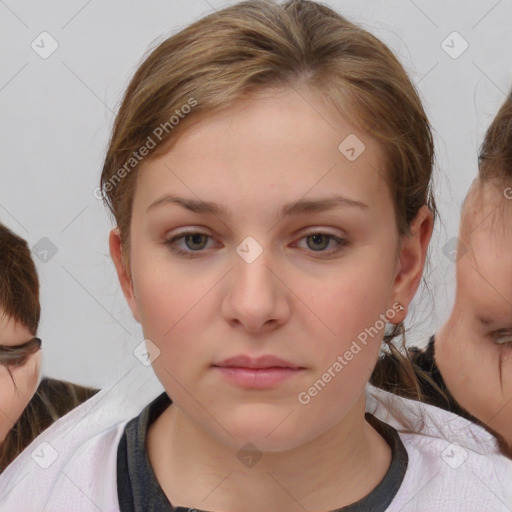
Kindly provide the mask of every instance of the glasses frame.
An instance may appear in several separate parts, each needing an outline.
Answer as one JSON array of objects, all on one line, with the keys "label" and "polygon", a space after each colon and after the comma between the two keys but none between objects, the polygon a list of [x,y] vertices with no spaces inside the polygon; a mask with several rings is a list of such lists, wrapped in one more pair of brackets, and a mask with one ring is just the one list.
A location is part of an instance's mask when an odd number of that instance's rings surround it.
[{"label": "glasses frame", "polygon": [[8,346],[0,345],[0,365],[7,366],[22,366],[28,357],[38,352],[41,348],[42,344],[42,340],[37,337],[33,337],[32,339],[25,343],[13,346]]}]

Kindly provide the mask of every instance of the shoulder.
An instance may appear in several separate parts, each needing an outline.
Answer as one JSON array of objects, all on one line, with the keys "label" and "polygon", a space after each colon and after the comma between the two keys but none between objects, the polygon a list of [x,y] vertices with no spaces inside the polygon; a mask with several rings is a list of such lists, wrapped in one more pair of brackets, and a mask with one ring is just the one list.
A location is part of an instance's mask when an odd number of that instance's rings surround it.
[{"label": "shoulder", "polygon": [[367,409],[380,419],[397,429],[408,454],[409,461],[404,481],[389,510],[448,510],[452,511],[509,510],[512,503],[512,461],[501,454],[496,438],[482,427],[464,418],[437,407],[394,395],[369,386],[367,396]]},{"label": "shoulder", "polygon": [[0,509],[5,512],[14,511],[18,512],[20,503],[24,503],[30,511],[91,510],[91,503],[102,510],[117,510],[116,467],[117,448],[127,422],[140,412],[138,405],[131,403],[123,396],[109,396],[111,389],[107,388],[100,391],[87,401],[53,424],[33,441],[6,469],[0,477]]}]

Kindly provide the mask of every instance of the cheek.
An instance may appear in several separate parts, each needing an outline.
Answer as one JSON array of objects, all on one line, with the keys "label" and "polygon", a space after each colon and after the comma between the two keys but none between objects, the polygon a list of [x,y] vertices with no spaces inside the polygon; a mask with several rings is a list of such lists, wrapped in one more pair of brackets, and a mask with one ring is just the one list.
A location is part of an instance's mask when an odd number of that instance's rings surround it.
[{"label": "cheek", "polygon": [[[216,310],[211,301],[216,299],[212,289],[218,279],[210,276],[198,278],[183,272],[183,265],[180,273],[168,265],[160,266],[154,265],[135,274],[137,286],[137,306],[145,339],[151,341],[157,347],[153,367],[156,374],[163,383],[169,381],[171,374],[179,379],[182,372],[200,370],[202,361],[210,360],[209,347],[220,347],[216,336],[212,336],[202,344],[202,340],[214,331],[219,322],[218,309]],[[193,376],[187,373],[185,377],[193,383]]]},{"label": "cheek", "polygon": [[508,410],[509,428],[512,423],[512,351],[503,357],[500,347],[493,345],[492,341],[480,335],[480,329],[477,323],[472,323],[467,319],[460,322],[460,335],[448,345],[449,349],[445,358],[445,373],[449,373],[446,380],[452,383],[453,389],[450,389],[458,402],[472,414],[491,426],[507,414],[504,409]]},{"label": "cheek", "polygon": [[145,336],[156,341],[173,335],[181,330],[193,327],[195,321],[191,320],[198,311],[205,311],[205,300],[215,284],[216,279],[202,274],[200,278],[196,275],[184,273],[182,266],[174,269],[169,265],[148,265],[136,273],[137,303]]},{"label": "cheek", "polygon": [[320,319],[324,334],[327,339],[331,338],[336,348],[341,349],[357,337],[364,339],[366,333],[368,342],[373,340],[378,346],[382,340],[382,335],[376,333],[384,330],[386,322],[382,319],[391,305],[392,289],[392,275],[389,268],[393,268],[391,257],[378,260],[369,252],[365,254],[360,252],[356,261],[346,261],[327,279],[322,279],[314,282],[303,279],[296,279],[297,285],[294,290]]}]

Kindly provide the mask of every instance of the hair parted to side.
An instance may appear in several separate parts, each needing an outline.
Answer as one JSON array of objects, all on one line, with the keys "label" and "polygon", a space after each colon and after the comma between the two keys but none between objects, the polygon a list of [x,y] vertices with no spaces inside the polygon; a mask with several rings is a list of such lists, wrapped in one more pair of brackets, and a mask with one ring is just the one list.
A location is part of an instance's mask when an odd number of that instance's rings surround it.
[{"label": "hair parted to side", "polygon": [[[385,153],[384,173],[394,204],[397,229],[401,235],[409,235],[411,223],[422,206],[427,205],[436,219],[437,211],[431,187],[434,153],[431,128],[417,92],[402,66],[387,46],[371,34],[321,3],[304,0],[290,0],[280,4],[270,0],[248,0],[206,16],[164,41],[150,53],[137,70],[128,86],[116,117],[103,168],[100,184],[104,200],[114,217],[121,236],[124,262],[129,266],[131,212],[139,165],[132,156],[159,133],[158,142],[146,158],[158,156],[169,150],[184,130],[207,113],[212,113],[232,105],[238,100],[250,98],[251,93],[272,89],[291,88],[318,95],[341,116],[379,141]],[[184,111],[189,113],[163,135],[161,129],[173,115]],[[383,339],[388,345],[401,331],[403,326],[396,325]],[[409,379],[416,377],[404,358],[404,370]],[[184,105],[191,105],[193,100],[195,107],[185,110]]]},{"label": "hair parted to side", "polygon": [[39,299],[39,280],[35,265],[31,257],[31,252],[25,240],[18,236],[5,226],[0,223],[0,309],[6,317],[28,328],[32,335],[36,335],[39,323],[41,311]]},{"label": "hair parted to side", "polygon": [[482,144],[480,148],[479,159],[479,179],[482,183],[493,182],[502,185],[512,183],[512,90],[502,105],[494,119],[487,130]]},{"label": "hair parted to side", "polygon": [[[328,7],[314,1],[290,0],[281,5],[271,0],[248,0],[208,15],[165,40],[150,53],[137,70],[127,88],[115,120],[103,167],[100,185],[104,199],[119,228],[125,261],[129,260],[130,222],[138,165],[125,166],[140,148],[153,146],[156,131],[178,112],[190,112],[165,133],[160,129],[158,142],[146,158],[158,156],[170,149],[184,129],[200,119],[202,114],[225,108],[257,91],[274,88],[304,88],[319,95],[348,120],[380,141],[387,157],[386,176],[394,202],[398,229],[401,234],[409,233],[409,224],[423,205],[428,205],[435,216],[436,208],[430,185],[433,162],[433,142],[429,123],[416,90],[398,60],[384,44],[368,32],[356,26]],[[196,105],[191,110],[184,105]]]}]

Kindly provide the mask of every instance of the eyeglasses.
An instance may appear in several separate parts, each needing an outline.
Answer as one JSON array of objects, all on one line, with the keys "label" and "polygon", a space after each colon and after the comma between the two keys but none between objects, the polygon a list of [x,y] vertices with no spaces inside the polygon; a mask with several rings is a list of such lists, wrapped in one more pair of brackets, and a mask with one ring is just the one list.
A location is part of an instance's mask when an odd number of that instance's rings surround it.
[{"label": "eyeglasses", "polygon": [[35,337],[26,343],[14,346],[8,346],[0,345],[0,365],[7,367],[18,367],[23,366],[31,355],[36,353],[41,349],[42,341],[40,338]]}]

